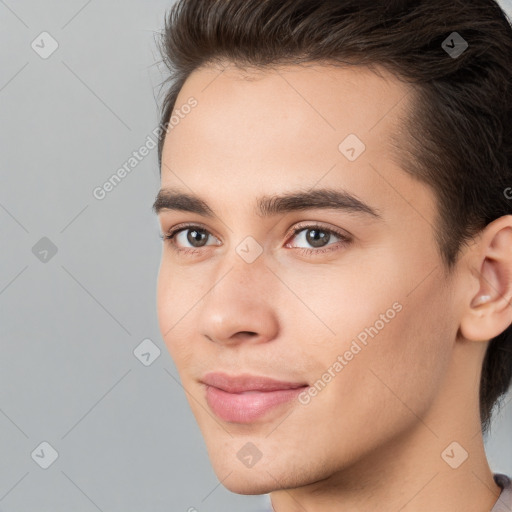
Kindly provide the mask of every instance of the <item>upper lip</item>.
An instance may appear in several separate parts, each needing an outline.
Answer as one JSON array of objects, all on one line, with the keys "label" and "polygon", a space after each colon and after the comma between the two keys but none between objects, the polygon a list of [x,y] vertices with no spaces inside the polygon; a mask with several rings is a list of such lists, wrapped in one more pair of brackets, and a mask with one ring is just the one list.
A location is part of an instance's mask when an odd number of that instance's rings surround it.
[{"label": "upper lip", "polygon": [[307,383],[299,382],[291,382],[278,380],[263,376],[246,374],[231,376],[225,373],[219,372],[211,372],[203,376],[202,382],[206,384],[220,389],[230,393],[240,393],[246,391],[271,391],[289,389],[294,389],[307,386]]}]

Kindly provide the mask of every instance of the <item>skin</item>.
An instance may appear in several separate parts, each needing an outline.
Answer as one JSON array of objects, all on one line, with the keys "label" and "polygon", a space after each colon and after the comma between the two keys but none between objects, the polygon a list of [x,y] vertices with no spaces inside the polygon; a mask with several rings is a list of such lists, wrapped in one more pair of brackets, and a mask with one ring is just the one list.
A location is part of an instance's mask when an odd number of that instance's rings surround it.
[{"label": "skin", "polygon": [[[398,132],[412,96],[409,86],[382,69],[379,75],[366,68],[339,68],[322,64],[242,71],[225,62],[223,68],[208,66],[195,71],[184,84],[176,103],[176,110],[193,95],[199,104],[167,133],[162,157],[161,186],[199,195],[215,213],[213,220],[195,213],[161,210],[159,220],[163,234],[181,222],[200,223],[209,233],[208,243],[191,255],[181,255],[165,240],[157,286],[158,317],[161,333],[175,363],[192,410],[202,432],[214,470],[225,488],[240,494],[270,494],[276,512],[316,511],[447,512],[484,512],[492,509],[500,493],[486,459],[479,420],[478,395],[481,366],[488,341],[512,323],[512,215],[495,220],[464,250],[453,274],[447,276],[434,238],[435,201],[432,190],[401,170],[389,141],[390,134]],[[231,375],[246,373],[313,385],[349,347],[359,333],[376,322],[396,302],[403,307],[306,406],[296,401],[278,407],[251,425],[221,421],[208,407],[200,378],[208,371],[223,371]],[[256,197],[299,189],[308,190],[326,186],[347,190],[382,214],[381,220],[336,210],[310,209],[263,219],[255,213]],[[350,234],[352,241],[344,244],[334,235],[323,245],[334,250],[318,255],[301,253],[299,247],[319,250],[306,241],[307,230],[294,236],[291,229],[305,221]],[[358,135],[367,148],[355,161],[349,161],[337,147],[349,133]],[[249,235],[258,242],[264,252],[249,264],[234,249]],[[251,468],[244,466],[236,455],[249,440],[261,451],[261,459]],[[454,441],[467,452],[468,457],[454,470],[441,455]],[[175,241],[180,248],[193,248],[184,231]],[[476,305],[477,296],[490,295],[488,303]],[[462,450],[456,446],[452,456],[462,458]]]}]

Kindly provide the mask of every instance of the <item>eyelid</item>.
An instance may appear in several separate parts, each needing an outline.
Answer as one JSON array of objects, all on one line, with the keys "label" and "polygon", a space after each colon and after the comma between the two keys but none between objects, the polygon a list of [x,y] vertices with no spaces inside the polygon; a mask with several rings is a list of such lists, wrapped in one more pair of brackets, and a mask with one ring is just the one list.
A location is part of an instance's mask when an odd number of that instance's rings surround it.
[{"label": "eyelid", "polygon": [[207,227],[203,224],[199,222],[185,222],[174,225],[166,231],[167,235],[171,234],[176,235],[179,231],[187,229],[199,228],[204,231],[218,239],[219,239],[212,231],[211,229]]},{"label": "eyelid", "polygon": [[[198,228],[209,236],[212,236],[218,240],[220,240],[211,230],[199,222],[186,222],[175,225],[171,228],[166,231],[164,235],[159,236],[164,239],[168,239],[176,248],[177,250],[181,250],[186,251],[187,249],[192,250],[198,250],[202,248],[202,247],[195,248],[189,247],[181,248],[176,246],[174,239],[179,233],[188,229]],[[203,247],[214,245],[220,245],[218,244],[211,244]]]},{"label": "eyelid", "polygon": [[301,221],[293,226],[287,233],[286,236],[287,240],[291,236],[297,235],[301,231],[305,229],[313,229],[318,228],[334,234],[343,240],[352,240],[353,236],[347,231],[337,227],[330,226],[318,221]]}]

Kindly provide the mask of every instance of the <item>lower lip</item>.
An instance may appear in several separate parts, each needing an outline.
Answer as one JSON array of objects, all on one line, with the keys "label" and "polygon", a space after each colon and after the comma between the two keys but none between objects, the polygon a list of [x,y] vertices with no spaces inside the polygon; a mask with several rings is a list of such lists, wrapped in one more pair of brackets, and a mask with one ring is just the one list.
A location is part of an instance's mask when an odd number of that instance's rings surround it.
[{"label": "lower lip", "polygon": [[221,419],[228,422],[243,423],[251,423],[265,415],[266,413],[280,405],[293,401],[307,386],[294,389],[287,389],[271,391],[236,393],[230,393],[211,386],[206,386],[206,400],[211,410]]}]

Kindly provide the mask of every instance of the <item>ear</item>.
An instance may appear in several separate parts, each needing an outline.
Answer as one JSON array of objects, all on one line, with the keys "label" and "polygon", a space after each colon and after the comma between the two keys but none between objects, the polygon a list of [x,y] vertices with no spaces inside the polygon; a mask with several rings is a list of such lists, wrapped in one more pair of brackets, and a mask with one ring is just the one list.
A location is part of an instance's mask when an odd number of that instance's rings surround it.
[{"label": "ear", "polygon": [[[512,215],[507,215],[499,218],[487,225],[481,233],[473,248],[471,286],[472,291],[467,297],[467,306],[464,310],[460,326],[461,333],[464,338],[474,341],[487,341],[500,334],[512,324]],[[479,291],[474,293],[475,288]]]}]

